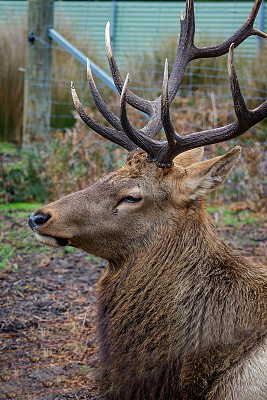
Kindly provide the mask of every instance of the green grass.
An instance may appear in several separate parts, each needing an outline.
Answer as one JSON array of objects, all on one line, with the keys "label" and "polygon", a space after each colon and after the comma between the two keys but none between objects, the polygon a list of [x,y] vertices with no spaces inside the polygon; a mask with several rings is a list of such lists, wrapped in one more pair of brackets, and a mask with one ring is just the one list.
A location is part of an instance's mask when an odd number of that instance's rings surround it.
[{"label": "green grass", "polygon": [[101,261],[95,256],[91,254],[90,253],[87,257],[86,255],[86,259],[90,262],[96,262],[94,263],[99,264]]},{"label": "green grass", "polygon": [[73,247],[69,246],[66,247],[62,248],[64,249],[57,250],[60,252],[58,253],[66,254],[70,254],[74,253],[77,249]]},{"label": "green grass", "polygon": [[1,203],[0,208],[0,213],[4,216],[12,219],[12,223],[5,225],[5,223],[1,222],[1,230],[3,231],[2,240],[0,251],[0,270],[10,265],[13,271],[17,271],[20,268],[16,262],[12,265],[12,258],[15,259],[18,253],[23,254],[29,254],[36,251],[44,253],[50,252],[50,249],[43,247],[39,247],[38,243],[29,229],[27,222],[29,215],[33,210],[40,208],[41,205],[37,203],[11,203],[6,205]]},{"label": "green grass", "polygon": [[11,258],[13,254],[13,250],[11,245],[5,244],[0,248],[0,270],[6,267],[10,258]]},{"label": "green grass", "polygon": [[[66,247],[56,250],[39,244],[34,235],[30,230],[28,226],[28,219],[31,212],[39,208],[44,204],[36,203],[11,203],[9,204],[0,204],[0,213],[8,218],[10,218],[12,222],[6,227],[4,222],[0,222],[1,231],[3,231],[2,240],[0,251],[0,270],[10,266],[14,272],[19,270],[19,266],[15,261],[17,254],[25,255],[36,252],[49,255],[53,252],[57,251],[58,254],[68,254],[73,253],[77,250],[72,247]],[[13,225],[12,229],[9,227]]]},{"label": "green grass", "polygon": [[[48,254],[52,251],[50,249],[44,246],[39,246],[37,241],[27,226],[27,220],[28,214],[24,211],[25,226],[19,227],[19,229],[14,228],[5,232],[2,239],[3,243],[0,249],[0,270],[6,267],[10,264],[14,271],[18,270],[17,263],[12,264],[12,257],[16,258],[17,254],[30,254],[36,252]],[[21,213],[20,217],[23,215]]]},{"label": "green grass", "polygon": [[0,212],[20,210],[23,211],[28,211],[30,212],[38,209],[42,207],[44,205],[40,203],[10,203],[8,204],[0,204]]},{"label": "green grass", "polygon": [[11,156],[13,156],[17,154],[18,149],[14,144],[6,142],[0,142],[0,153]]},{"label": "green grass", "polygon": [[215,217],[217,213],[217,225],[220,226],[225,226],[229,225],[237,228],[241,227],[243,225],[251,225],[257,223],[261,218],[249,210],[244,210],[238,213],[233,211],[227,206],[217,207],[219,206],[210,206],[212,207],[207,207],[207,212],[215,218]]}]

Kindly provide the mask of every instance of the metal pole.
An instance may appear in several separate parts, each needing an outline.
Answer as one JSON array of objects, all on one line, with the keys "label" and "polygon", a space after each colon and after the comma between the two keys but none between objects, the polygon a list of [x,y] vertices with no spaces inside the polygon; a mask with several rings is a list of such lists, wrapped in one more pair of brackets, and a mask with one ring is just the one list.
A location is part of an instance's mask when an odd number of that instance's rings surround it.
[{"label": "metal pole", "polygon": [[[87,57],[79,50],[74,46],[66,39],[55,30],[53,29],[49,29],[48,32],[49,37],[59,44],[59,45],[71,54],[81,63],[85,66],[87,65]],[[99,67],[92,61],[90,59],[90,64],[92,72],[103,81],[103,82],[117,93],[119,93],[118,92],[112,79],[109,75],[108,75]]]},{"label": "metal pole", "polygon": [[[72,55],[80,62],[85,66],[87,65],[87,57],[79,50],[74,46],[66,39],[55,30],[53,29],[49,29],[48,32],[49,37],[59,44],[59,45],[67,51]],[[116,87],[111,77],[108,75],[99,67],[92,61],[90,59],[90,64],[92,72],[98,77],[108,86],[118,94],[117,88]],[[144,113],[140,111],[138,111],[148,119],[149,117]]]}]

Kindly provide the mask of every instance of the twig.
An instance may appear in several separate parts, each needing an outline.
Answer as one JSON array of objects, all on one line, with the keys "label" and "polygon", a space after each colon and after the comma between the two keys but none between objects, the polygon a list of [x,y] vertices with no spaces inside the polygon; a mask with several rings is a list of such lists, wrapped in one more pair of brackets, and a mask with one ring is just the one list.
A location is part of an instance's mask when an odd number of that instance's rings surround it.
[{"label": "twig", "polygon": [[83,319],[83,323],[81,331],[79,338],[79,342],[80,341],[82,334],[84,330],[86,319],[88,312],[91,307],[90,304],[87,308],[86,312]]},{"label": "twig", "polygon": [[83,353],[81,357],[81,361],[83,361],[85,354],[86,354],[87,346],[89,338],[87,337],[84,350]]}]

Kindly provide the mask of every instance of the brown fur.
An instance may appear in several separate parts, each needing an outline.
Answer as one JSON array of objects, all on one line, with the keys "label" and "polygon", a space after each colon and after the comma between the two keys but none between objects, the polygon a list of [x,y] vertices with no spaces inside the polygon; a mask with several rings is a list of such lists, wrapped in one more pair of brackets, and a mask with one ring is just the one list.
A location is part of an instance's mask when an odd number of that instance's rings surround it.
[{"label": "brown fur", "polygon": [[[98,286],[98,320],[102,365],[101,382],[103,390],[109,400],[157,400],[222,399],[243,400],[264,399],[264,390],[267,380],[267,310],[266,306],[267,274],[263,267],[252,264],[224,244],[218,236],[210,219],[205,212],[204,194],[214,189],[224,180],[239,156],[240,150],[236,148],[224,156],[199,163],[203,150],[194,150],[177,157],[172,168],[161,169],[154,163],[149,163],[144,152],[131,154],[124,168],[104,178],[91,187],[46,206],[37,212],[51,215],[50,220],[37,231],[41,235],[69,238],[70,244],[110,260]],[[134,193],[143,199],[135,204],[130,204],[122,199]],[[239,397],[242,383],[247,394]],[[253,376],[248,370],[253,365]]]}]

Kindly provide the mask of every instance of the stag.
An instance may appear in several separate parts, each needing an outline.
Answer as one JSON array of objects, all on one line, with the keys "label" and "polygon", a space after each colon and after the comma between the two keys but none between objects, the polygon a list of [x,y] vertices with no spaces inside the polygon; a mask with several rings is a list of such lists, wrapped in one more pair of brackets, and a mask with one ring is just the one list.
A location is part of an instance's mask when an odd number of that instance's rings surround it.
[{"label": "stag", "polygon": [[[141,98],[127,89],[129,77],[122,79],[111,49],[108,24],[106,30],[106,49],[112,75],[116,86],[121,95],[119,118],[111,112],[103,101],[96,87],[88,64],[88,81],[95,104],[112,127],[103,126],[86,114],[78,98],[73,83],[71,87],[75,107],[82,120],[96,132],[130,151],[123,168],[111,173],[86,189],[69,195],[34,212],[29,219],[29,224],[40,243],[52,246],[70,245],[108,260],[108,264],[98,284],[98,326],[102,367],[101,382],[103,392],[109,400],[176,400],[183,399],[252,400],[267,399],[267,273],[263,266],[253,264],[222,242],[205,210],[205,195],[222,184],[240,156],[240,147],[235,147],[225,155],[201,162],[203,146],[228,140],[237,137],[267,116],[267,100],[251,111],[247,108],[238,83],[233,61],[233,50],[250,35],[267,36],[252,26],[261,2],[256,0],[248,19],[230,38],[213,47],[196,47],[194,43],[194,0],[187,0],[185,18],[181,15],[181,31],[175,62],[169,78],[167,61],[164,70],[162,94],[156,101],[149,101]],[[236,120],[226,126],[182,136],[175,132],[170,115],[169,107],[178,90],[187,64],[195,59],[221,56],[229,52],[228,67]],[[151,117],[146,126],[138,131],[127,118],[126,103]],[[163,126],[166,137],[165,142],[154,139]]]}]

